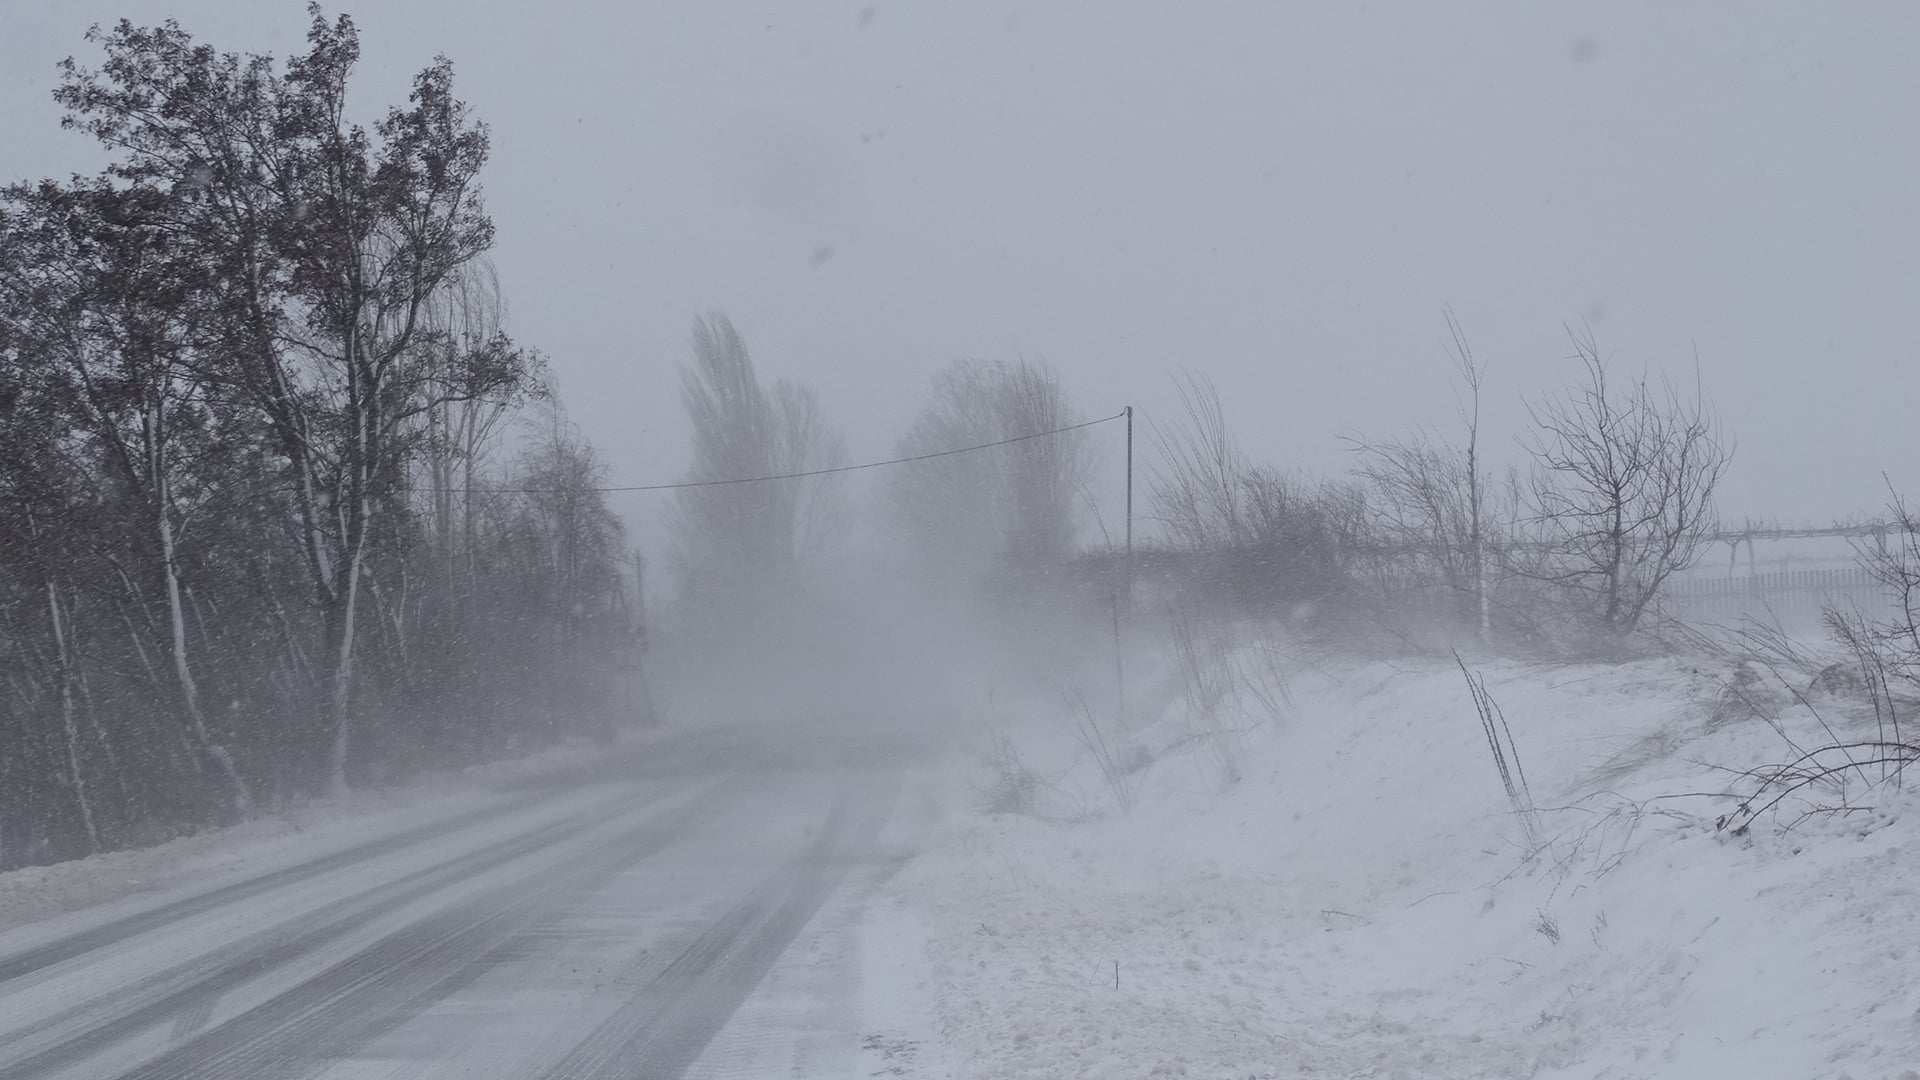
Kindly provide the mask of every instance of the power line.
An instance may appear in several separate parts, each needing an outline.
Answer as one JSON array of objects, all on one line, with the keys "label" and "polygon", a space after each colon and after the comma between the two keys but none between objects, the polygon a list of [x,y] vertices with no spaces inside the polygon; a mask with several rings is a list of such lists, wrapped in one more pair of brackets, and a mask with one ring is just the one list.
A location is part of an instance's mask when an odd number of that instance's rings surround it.
[{"label": "power line", "polygon": [[858,464],[772,475],[640,485],[583,487],[578,488],[534,487],[438,488],[430,487],[410,487],[408,491],[428,493],[518,494],[579,492],[618,493],[658,491],[722,486],[806,478],[949,457],[1053,436],[1121,419],[1127,416],[1127,410],[1113,415],[1057,428],[959,448]]}]

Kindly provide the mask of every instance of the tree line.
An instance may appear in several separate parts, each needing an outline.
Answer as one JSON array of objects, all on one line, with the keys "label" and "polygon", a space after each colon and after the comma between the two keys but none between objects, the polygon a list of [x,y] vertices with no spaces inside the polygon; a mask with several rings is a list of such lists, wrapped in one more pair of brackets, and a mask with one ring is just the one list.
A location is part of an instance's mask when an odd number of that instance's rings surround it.
[{"label": "tree line", "polygon": [[236,819],[318,790],[376,781],[418,763],[474,760],[610,720],[618,668],[604,659],[631,645],[622,527],[595,490],[603,466],[560,409],[541,357],[504,332],[504,300],[485,257],[495,234],[480,191],[489,135],[454,93],[452,65],[441,58],[415,76],[409,97],[368,128],[350,121],[345,103],[360,44],[352,22],[312,11],[306,52],[287,61],[213,50],[174,24],[94,30],[100,65],[64,64],[56,94],[67,127],[94,137],[112,156],[104,172],[9,186],[0,195],[0,812],[0,868],[149,842],[203,823]]}]

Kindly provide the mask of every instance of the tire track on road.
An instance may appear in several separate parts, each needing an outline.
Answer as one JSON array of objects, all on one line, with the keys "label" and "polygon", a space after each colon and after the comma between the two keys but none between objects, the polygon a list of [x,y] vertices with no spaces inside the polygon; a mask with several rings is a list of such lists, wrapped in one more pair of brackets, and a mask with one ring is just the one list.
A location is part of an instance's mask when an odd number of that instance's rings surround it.
[{"label": "tire track on road", "polygon": [[280,994],[122,1074],[125,1080],[278,1080],[316,1073],[403,1023],[479,977],[519,947],[521,936],[535,928],[560,897],[592,890],[690,833],[749,780],[738,775],[723,779],[665,817],[615,830],[611,858],[601,858],[592,838],[579,842],[583,849],[560,866],[525,876],[415,921]]},{"label": "tire track on road", "polygon": [[[0,1066],[0,1080],[23,1080],[70,1066],[170,1019],[177,1019],[176,1038],[190,1037],[206,1025],[219,998],[244,984],[329,944],[376,920],[457,885],[481,873],[532,855],[579,829],[585,819],[607,808],[593,807],[523,834],[408,874],[299,916],[299,927],[290,933],[285,924],[271,925],[213,951],[141,979],[102,998],[91,1000],[8,1034],[10,1045],[18,1046],[43,1033],[81,1026],[63,1039],[28,1056]],[[613,813],[627,814],[668,797],[674,790],[649,788],[613,802]]]},{"label": "tire track on road", "polygon": [[892,806],[895,781],[884,786],[836,801],[817,839],[678,951],[623,1006],[558,1061],[537,1074],[545,1080],[610,1080],[644,1076],[652,1080],[681,1076],[729,1019],[858,861],[844,855],[848,848],[871,841],[879,833]]},{"label": "tire track on road", "polygon": [[[536,805],[578,792],[581,777],[563,775],[530,777],[504,782],[498,790],[516,792],[471,812],[415,826],[313,859],[115,918],[0,957],[0,986],[99,948],[114,945],[168,925],[297,884],[518,814]],[[707,744],[686,739],[615,749],[587,770],[587,783],[717,772],[729,744]]]},{"label": "tire track on road", "polygon": [[48,967],[182,920],[389,854],[512,815],[559,794],[545,791],[502,802],[475,815],[424,824],[313,860],[125,916],[0,958],[0,986]]}]

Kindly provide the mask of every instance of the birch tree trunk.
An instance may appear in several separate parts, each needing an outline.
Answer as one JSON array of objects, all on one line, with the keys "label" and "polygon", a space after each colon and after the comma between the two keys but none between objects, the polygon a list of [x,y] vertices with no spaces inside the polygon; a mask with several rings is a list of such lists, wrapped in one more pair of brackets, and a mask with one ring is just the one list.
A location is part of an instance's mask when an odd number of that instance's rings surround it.
[{"label": "birch tree trunk", "polygon": [[70,651],[56,588],[52,580],[48,579],[46,587],[60,684],[60,702],[70,780],[87,839],[89,853],[98,853],[101,849],[99,833],[87,787],[80,750],[80,738],[73,697],[73,679]]},{"label": "birch tree trunk", "polygon": [[174,673],[188,725],[196,745],[217,764],[231,789],[234,809],[243,819],[254,816],[254,804],[227,748],[213,738],[200,704],[198,688],[191,669],[183,607],[175,553],[175,540],[170,511],[170,487],[156,446],[153,466],[158,535],[161,547]]}]

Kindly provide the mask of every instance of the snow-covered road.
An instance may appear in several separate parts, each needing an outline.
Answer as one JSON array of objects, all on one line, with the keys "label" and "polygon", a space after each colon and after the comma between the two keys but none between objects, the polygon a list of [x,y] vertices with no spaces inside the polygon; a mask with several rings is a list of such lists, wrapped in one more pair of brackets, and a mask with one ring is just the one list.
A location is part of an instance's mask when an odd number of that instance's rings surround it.
[{"label": "snow-covered road", "polygon": [[[221,879],[16,928],[0,936],[0,1077],[334,1078],[726,1076],[730,1060],[802,1056],[802,1049],[768,1051],[770,1006],[744,1010],[745,1032],[721,1034],[782,955],[829,901],[844,906],[899,865],[905,849],[881,839],[900,783],[897,766],[880,760],[784,762],[777,753],[743,754],[739,745],[697,739],[650,746],[632,762],[489,794],[453,815],[386,822],[384,829]],[[856,990],[811,982],[809,1008],[843,1019],[829,1026],[849,1056],[860,1052]],[[751,1055],[729,1045],[736,1037],[755,1043]]]}]

